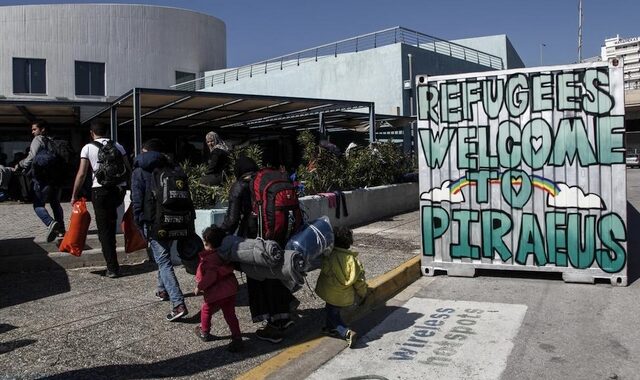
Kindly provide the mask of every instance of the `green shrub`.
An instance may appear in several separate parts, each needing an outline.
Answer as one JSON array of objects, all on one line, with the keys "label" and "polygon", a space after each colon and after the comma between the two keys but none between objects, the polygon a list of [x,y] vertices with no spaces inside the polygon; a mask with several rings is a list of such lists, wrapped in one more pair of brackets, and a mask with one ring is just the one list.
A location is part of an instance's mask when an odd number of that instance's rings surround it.
[{"label": "green shrub", "polygon": [[304,131],[299,135],[298,140],[303,152],[303,161],[298,170],[298,179],[304,182],[306,195],[337,190],[345,190],[390,184],[397,182],[403,174],[412,170],[412,160],[410,156],[404,155],[400,147],[391,142],[376,143],[351,149],[348,156],[337,156],[326,150],[319,148],[312,133],[308,131]]},{"label": "green shrub", "polygon": [[241,156],[246,156],[255,160],[259,167],[262,165],[262,159],[263,151],[261,147],[257,145],[252,144],[245,147],[232,150],[230,156],[230,160],[224,182],[221,186],[211,186],[200,184],[200,178],[205,175],[207,168],[207,163],[195,165],[187,160],[181,163],[182,168],[188,177],[190,190],[195,209],[210,209],[227,201],[230,187],[235,181],[235,177],[233,173],[233,169],[236,159]]}]

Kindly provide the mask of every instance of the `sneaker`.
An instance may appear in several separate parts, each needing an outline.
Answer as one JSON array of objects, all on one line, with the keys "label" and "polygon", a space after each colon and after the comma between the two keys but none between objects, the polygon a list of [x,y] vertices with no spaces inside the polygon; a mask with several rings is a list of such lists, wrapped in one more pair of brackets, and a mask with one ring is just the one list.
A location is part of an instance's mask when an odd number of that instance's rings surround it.
[{"label": "sneaker", "polygon": [[188,310],[184,304],[181,304],[173,308],[171,313],[167,314],[166,319],[171,322],[179,319],[188,314]]},{"label": "sneaker", "polygon": [[111,278],[116,278],[120,277],[120,276],[119,272],[116,271],[106,270],[105,275],[106,277]]},{"label": "sneaker", "polygon": [[169,296],[168,292],[164,291],[158,291],[155,293],[155,297],[162,301],[169,301]]},{"label": "sneaker", "polygon": [[213,336],[210,333],[206,332],[208,333],[203,332],[200,328],[200,326],[195,326],[195,328],[194,330],[197,336],[204,342],[208,342],[213,340]]},{"label": "sneaker", "polygon": [[233,338],[231,342],[227,347],[227,351],[233,353],[237,353],[243,351],[244,347],[244,346],[243,342],[241,338]]},{"label": "sneaker", "polygon": [[340,334],[337,329],[333,329],[325,326],[321,329],[321,333],[324,335],[326,335],[332,337],[340,337]]},{"label": "sneaker", "polygon": [[294,323],[292,320],[288,319],[281,319],[283,320],[278,320],[271,323],[273,326],[279,330],[283,331],[294,325]]},{"label": "sneaker", "polygon": [[63,229],[59,230],[58,230],[57,234],[57,238],[60,239],[64,238],[64,236],[66,233],[67,232]]},{"label": "sneaker", "polygon": [[347,343],[347,347],[352,348],[355,344],[357,337],[357,333],[352,330],[348,329],[345,336],[345,339]]},{"label": "sneaker", "polygon": [[54,219],[49,225],[47,231],[47,235],[46,240],[48,243],[53,241],[57,237],[58,231],[58,224]]},{"label": "sneaker", "polygon": [[272,343],[279,343],[283,341],[283,336],[281,332],[276,328],[270,324],[268,324],[261,328],[256,331],[256,335],[259,339],[271,342]]}]

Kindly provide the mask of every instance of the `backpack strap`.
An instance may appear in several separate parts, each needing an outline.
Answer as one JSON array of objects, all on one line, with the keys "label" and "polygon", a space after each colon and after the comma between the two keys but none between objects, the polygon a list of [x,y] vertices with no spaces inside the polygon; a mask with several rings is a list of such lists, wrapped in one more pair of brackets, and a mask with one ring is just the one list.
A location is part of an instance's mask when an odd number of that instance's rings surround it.
[{"label": "backpack strap", "polygon": [[94,140],[90,143],[99,149],[103,147],[105,145],[101,143]]}]

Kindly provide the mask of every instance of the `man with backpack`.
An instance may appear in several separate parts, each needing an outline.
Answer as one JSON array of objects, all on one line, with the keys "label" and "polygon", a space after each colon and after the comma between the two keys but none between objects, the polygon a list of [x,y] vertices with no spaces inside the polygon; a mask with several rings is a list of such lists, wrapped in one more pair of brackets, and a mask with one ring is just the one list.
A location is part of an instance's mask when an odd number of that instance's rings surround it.
[{"label": "man with backpack", "polygon": [[105,275],[110,278],[120,277],[119,265],[116,253],[117,208],[122,204],[125,190],[130,173],[130,166],[127,160],[126,152],[120,144],[106,137],[109,131],[107,125],[97,122],[92,122],[90,128],[92,142],[87,144],[82,148],[80,156],[81,160],[75,180],[71,200],[72,205],[79,197],[86,177],[91,167],[92,173],[92,200],[99,239],[107,267]]},{"label": "man with backpack", "polygon": [[171,261],[170,249],[174,240],[188,238],[194,231],[195,212],[191,199],[188,186],[188,179],[179,166],[173,164],[166,155],[162,154],[164,143],[158,139],[152,139],[145,142],[142,147],[142,153],[134,160],[132,179],[132,203],[134,219],[139,228],[144,231],[158,266],[157,289],[155,296],[163,301],[171,301],[172,311],[165,317],[169,321],[175,321],[188,314],[183,295]]},{"label": "man with backpack", "polygon": [[[34,137],[31,143],[28,155],[16,164],[14,170],[25,172],[32,180],[32,188],[33,207],[36,214],[47,227],[46,241],[50,242],[59,236],[63,236],[65,231],[63,210],[60,203],[61,190],[55,176],[62,177],[64,168],[59,165],[60,159],[54,151],[54,141],[49,136],[50,128],[45,121],[38,120],[31,123],[31,132]],[[45,207],[48,202],[55,216],[52,218]]]},{"label": "man with backpack", "polygon": [[[274,240],[283,248],[291,234],[296,233],[302,222],[302,218],[295,189],[285,173],[274,169],[259,169],[254,161],[247,157],[240,157],[236,160],[234,170],[237,180],[230,188],[228,210],[221,228],[228,233],[235,233],[239,236],[249,238],[261,237],[266,240]],[[279,344],[284,338],[283,332],[292,325],[290,306],[297,301],[289,290],[280,280],[274,279],[257,280],[247,277],[250,312],[254,323],[262,322],[263,326],[256,331],[256,335],[259,339]]]}]

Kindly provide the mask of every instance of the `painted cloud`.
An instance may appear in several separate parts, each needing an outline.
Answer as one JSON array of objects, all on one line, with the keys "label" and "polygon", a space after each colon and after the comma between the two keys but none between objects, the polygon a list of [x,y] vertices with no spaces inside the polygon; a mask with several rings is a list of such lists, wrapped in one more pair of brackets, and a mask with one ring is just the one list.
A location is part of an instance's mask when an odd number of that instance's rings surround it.
[{"label": "painted cloud", "polygon": [[465,201],[464,196],[461,191],[456,194],[451,194],[449,187],[450,181],[447,180],[442,183],[441,187],[433,187],[430,191],[422,193],[420,199],[423,200],[429,200],[433,202],[441,202],[445,201],[453,203],[461,203]]},{"label": "painted cloud", "polygon": [[585,194],[581,188],[577,186],[570,187],[563,183],[556,183],[561,191],[554,197],[550,195],[547,196],[547,205],[552,207],[567,208],[592,209],[607,209],[599,195],[593,194]]}]

